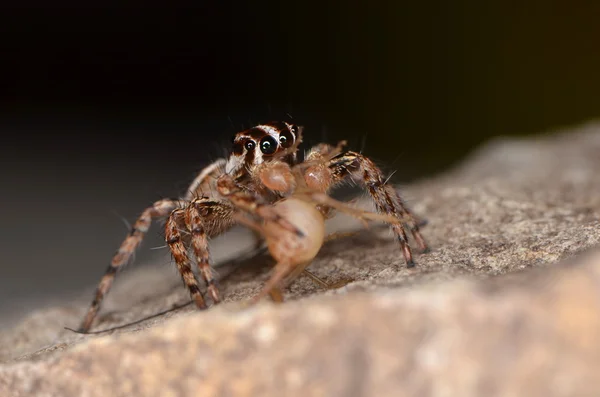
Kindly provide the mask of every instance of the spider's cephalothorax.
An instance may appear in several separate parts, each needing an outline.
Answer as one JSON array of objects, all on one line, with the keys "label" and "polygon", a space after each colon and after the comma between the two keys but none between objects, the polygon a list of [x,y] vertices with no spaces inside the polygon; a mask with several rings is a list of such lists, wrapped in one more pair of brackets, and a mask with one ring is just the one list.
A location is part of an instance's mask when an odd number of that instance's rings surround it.
[{"label": "spider's cephalothorax", "polygon": [[[356,152],[341,152],[341,145],[318,144],[307,152],[303,163],[299,163],[297,155],[298,147],[302,140],[302,128],[285,122],[270,122],[237,133],[233,139],[231,153],[227,159],[219,159],[204,168],[191,183],[185,195],[177,199],[162,199],[144,210],[115,254],[96,290],[94,299],[80,327],[81,332],[89,330],[95,318],[104,297],[109,290],[119,269],[127,264],[148,230],[153,219],[166,217],[165,239],[185,285],[198,308],[205,308],[206,304],[195,273],[191,268],[194,262],[207,287],[207,291],[215,304],[221,300],[211,271],[208,239],[224,232],[234,225],[237,213],[241,211],[269,222],[275,222],[286,230],[294,232],[302,239],[302,231],[289,221],[279,216],[272,204],[294,193],[299,179],[304,187],[317,192],[326,193],[334,187],[350,179],[363,186],[374,200],[377,210],[398,220],[390,225],[399,242],[408,267],[414,265],[403,223],[407,224],[421,250],[428,248],[419,231],[418,223],[403,203],[396,190],[389,184],[380,170],[371,160]],[[292,173],[292,168],[301,174],[300,178]]]}]

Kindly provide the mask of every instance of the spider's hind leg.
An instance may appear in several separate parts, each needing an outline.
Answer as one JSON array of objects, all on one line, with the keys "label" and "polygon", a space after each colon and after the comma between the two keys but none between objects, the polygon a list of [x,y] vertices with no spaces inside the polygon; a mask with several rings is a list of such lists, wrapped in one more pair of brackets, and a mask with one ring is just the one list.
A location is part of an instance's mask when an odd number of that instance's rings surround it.
[{"label": "spider's hind leg", "polygon": [[104,298],[109,291],[112,285],[118,271],[130,261],[134,253],[141,243],[151,224],[152,220],[158,218],[166,216],[175,208],[179,205],[178,200],[168,199],[164,199],[156,202],[151,206],[145,209],[133,225],[129,234],[124,240],[112,259],[96,290],[93,300],[79,329],[81,332],[87,332],[90,328],[100,308]]}]

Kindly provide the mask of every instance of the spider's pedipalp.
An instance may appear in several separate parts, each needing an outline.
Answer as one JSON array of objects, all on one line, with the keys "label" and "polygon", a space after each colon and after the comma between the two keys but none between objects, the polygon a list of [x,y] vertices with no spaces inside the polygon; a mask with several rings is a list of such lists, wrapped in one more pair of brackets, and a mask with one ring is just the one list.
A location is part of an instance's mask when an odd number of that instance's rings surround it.
[{"label": "spider's pedipalp", "polygon": [[287,163],[281,162],[269,162],[267,163],[263,163],[256,167],[255,174],[260,183],[270,190],[281,194],[285,196],[290,194],[296,189],[296,180],[293,175],[291,167]]}]

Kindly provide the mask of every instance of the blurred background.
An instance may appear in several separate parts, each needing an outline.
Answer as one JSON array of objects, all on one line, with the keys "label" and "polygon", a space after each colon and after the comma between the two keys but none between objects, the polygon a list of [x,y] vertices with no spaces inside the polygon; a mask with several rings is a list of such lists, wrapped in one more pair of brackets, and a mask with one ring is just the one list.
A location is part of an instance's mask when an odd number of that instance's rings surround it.
[{"label": "blurred background", "polygon": [[[208,1],[194,8],[110,7],[107,3],[90,1],[79,7],[54,1],[52,7],[0,8],[0,118],[1,204],[0,321],[42,305],[51,297],[66,296],[94,286],[127,231],[121,218],[133,221],[142,208],[160,197],[178,195],[201,167],[222,154],[234,132],[260,122],[290,118],[305,125],[308,142],[348,140],[351,146],[378,160],[387,171],[397,170],[393,180],[403,183],[447,169],[482,142],[499,135],[531,135],[600,117],[600,54],[598,50],[600,2],[594,1],[385,1],[290,1],[286,2]],[[149,241],[136,258],[139,263],[152,254],[148,247],[161,245],[160,228],[152,228]],[[163,262],[170,263],[168,253],[162,252]]]}]

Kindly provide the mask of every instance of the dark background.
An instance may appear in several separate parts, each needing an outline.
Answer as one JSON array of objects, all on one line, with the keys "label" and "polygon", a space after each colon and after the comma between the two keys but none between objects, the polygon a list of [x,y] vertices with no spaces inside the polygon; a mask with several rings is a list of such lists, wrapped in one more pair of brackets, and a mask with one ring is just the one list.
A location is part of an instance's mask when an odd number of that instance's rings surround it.
[{"label": "dark background", "polygon": [[[204,1],[195,8],[137,6],[110,8],[106,2],[89,2],[79,7],[53,2],[54,7],[0,8],[0,145],[2,200],[2,261],[0,265],[0,311],[23,312],[40,304],[41,298],[76,291],[96,283],[126,231],[119,217],[132,221],[141,209],[159,197],[178,195],[200,167],[223,153],[233,132],[259,122],[290,117],[306,127],[308,141],[348,139],[351,145],[380,161],[401,183],[445,169],[480,143],[498,135],[525,135],[580,123],[600,116],[599,1],[366,1],[294,2]],[[155,244],[160,244],[160,233],[156,227],[150,234]],[[142,262],[152,242],[137,257]]]}]

